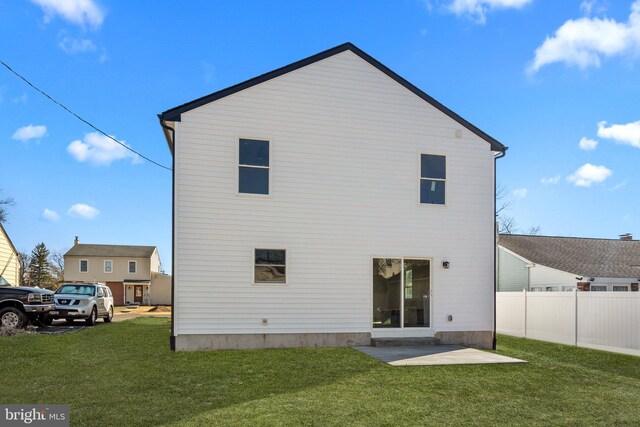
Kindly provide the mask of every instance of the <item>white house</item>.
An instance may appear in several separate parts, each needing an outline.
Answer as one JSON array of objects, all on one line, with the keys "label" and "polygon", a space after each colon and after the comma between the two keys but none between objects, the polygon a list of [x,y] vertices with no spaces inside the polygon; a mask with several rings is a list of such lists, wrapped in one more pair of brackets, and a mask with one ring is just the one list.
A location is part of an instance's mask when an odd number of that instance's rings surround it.
[{"label": "white house", "polygon": [[637,291],[640,280],[640,241],[632,239],[630,235],[624,235],[619,239],[604,239],[501,234],[499,238],[498,253],[498,291],[569,291],[577,288],[582,291]]},{"label": "white house", "polygon": [[173,309],[171,347],[177,350],[368,345],[374,337],[434,337],[443,342],[489,348],[494,345],[495,237],[494,226],[495,160],[503,156],[507,148],[353,45],[347,43],[164,112],[158,115],[173,157]]}]

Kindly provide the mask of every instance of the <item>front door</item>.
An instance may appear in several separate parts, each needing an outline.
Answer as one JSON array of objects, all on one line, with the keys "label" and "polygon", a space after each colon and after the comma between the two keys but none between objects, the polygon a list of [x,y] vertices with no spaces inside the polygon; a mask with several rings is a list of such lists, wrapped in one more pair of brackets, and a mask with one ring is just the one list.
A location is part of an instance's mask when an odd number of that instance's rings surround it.
[{"label": "front door", "polygon": [[143,300],[143,286],[141,285],[135,285],[134,288],[134,302],[142,304]]},{"label": "front door", "polygon": [[431,315],[431,265],[430,260],[424,259],[380,258],[373,258],[373,328],[414,328],[419,327],[428,328],[432,325],[430,321]]}]

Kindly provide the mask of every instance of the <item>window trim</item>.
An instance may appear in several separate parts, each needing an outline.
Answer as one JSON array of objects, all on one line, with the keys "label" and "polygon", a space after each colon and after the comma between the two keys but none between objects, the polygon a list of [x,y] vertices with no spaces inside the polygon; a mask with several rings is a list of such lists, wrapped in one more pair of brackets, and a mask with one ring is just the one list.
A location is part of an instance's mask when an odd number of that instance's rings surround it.
[{"label": "window trim", "polygon": [[[372,271],[368,271],[370,276],[369,281],[370,306],[369,313],[369,327],[373,334],[381,336],[410,336],[415,333],[423,331],[430,332],[435,332],[435,316],[433,312],[436,292],[437,274],[435,266],[436,257],[414,256],[409,255],[403,256],[384,256],[370,255],[369,260],[369,265],[372,266],[375,259],[401,259],[401,297],[400,299],[401,303],[400,310],[401,314],[400,323],[400,327],[378,328],[373,328],[373,310],[374,304],[373,283],[373,276]],[[405,260],[414,260],[429,261],[430,265],[430,296],[429,300],[430,322],[430,327],[404,327],[404,289],[405,285],[404,270],[404,264]]]},{"label": "window trim", "polygon": [[[612,284],[611,287],[611,291],[614,292],[629,292],[630,290],[630,285],[622,284]],[[616,291],[614,288],[616,287],[623,287],[626,289],[623,291]]]},{"label": "window trim", "polygon": [[[595,285],[590,285],[589,291],[592,292],[607,292],[608,290],[608,286],[606,285],[597,284]],[[605,289],[602,289],[594,290],[593,287],[603,288]]]},{"label": "window trim", "polygon": [[[280,245],[261,245],[252,247],[251,252],[251,282],[253,286],[264,286],[268,287],[279,286],[285,286],[289,285],[289,273],[290,275],[289,266],[289,257],[290,253],[288,248]],[[285,282],[256,282],[255,277],[255,269],[257,264],[255,262],[255,250],[280,250],[285,251],[285,264],[283,265],[285,268]],[[277,266],[282,266],[279,264],[271,264]]]},{"label": "window trim", "polygon": [[[417,188],[417,202],[419,206],[441,207],[447,207],[449,198],[447,191],[448,186],[447,184],[449,180],[448,175],[448,171],[445,172],[445,179],[435,178],[423,178],[421,173],[422,165],[422,155],[441,156],[445,158],[445,166],[446,168],[448,155],[437,152],[429,152],[419,151],[417,157],[417,175],[418,179]],[[441,204],[429,203],[421,203],[421,184],[423,180],[439,181],[444,182],[445,186],[445,203]]]},{"label": "window trim", "polygon": [[[137,261],[135,260],[128,260],[127,265],[127,273],[130,274],[137,274],[138,270],[137,269]],[[130,267],[130,263],[134,263],[135,265],[134,271],[132,273]]]},{"label": "window trim", "polygon": [[[113,260],[109,259],[105,259],[104,261],[103,259],[103,271],[105,274],[109,274],[113,273]],[[109,271],[108,272],[106,266],[108,261],[109,263],[110,261],[111,270]]]},{"label": "window trim", "polygon": [[[273,185],[274,150],[274,141],[273,137],[259,136],[236,135],[234,138],[235,160],[235,197],[244,197],[271,198],[274,190]],[[244,165],[240,163],[240,139],[258,140],[261,141],[267,141],[269,145],[269,166]],[[259,169],[268,169],[268,193],[266,194],[245,193],[239,192],[240,170],[241,167],[247,167]]]},{"label": "window trim", "polygon": [[[88,273],[89,271],[89,260],[87,259],[80,259],[79,262],[79,273]],[[85,261],[86,263],[87,268],[86,271],[83,271],[82,268],[82,262]]]}]

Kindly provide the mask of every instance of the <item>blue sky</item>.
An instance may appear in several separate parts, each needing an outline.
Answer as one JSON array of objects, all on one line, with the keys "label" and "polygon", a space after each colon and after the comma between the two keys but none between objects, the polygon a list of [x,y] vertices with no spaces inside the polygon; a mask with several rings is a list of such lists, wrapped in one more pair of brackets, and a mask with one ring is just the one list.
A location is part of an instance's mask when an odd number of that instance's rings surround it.
[{"label": "blue sky", "polygon": [[[499,161],[498,178],[512,203],[508,211],[521,231],[540,225],[541,234],[613,238],[628,232],[640,237],[638,199],[640,147],[640,1],[449,0],[347,1],[235,1],[158,3],[99,0],[27,0],[4,2],[0,8],[0,35],[4,41],[0,58],[68,107],[113,136],[160,163],[170,166],[171,158],[155,115],[172,107],[346,42],[350,41],[509,147],[508,155]],[[129,154],[31,89],[4,68],[0,68],[1,198],[12,197],[16,202],[5,225],[18,249],[29,251],[42,240],[53,250],[67,250],[76,234],[85,243],[158,245],[165,269],[171,271],[171,173]]]}]

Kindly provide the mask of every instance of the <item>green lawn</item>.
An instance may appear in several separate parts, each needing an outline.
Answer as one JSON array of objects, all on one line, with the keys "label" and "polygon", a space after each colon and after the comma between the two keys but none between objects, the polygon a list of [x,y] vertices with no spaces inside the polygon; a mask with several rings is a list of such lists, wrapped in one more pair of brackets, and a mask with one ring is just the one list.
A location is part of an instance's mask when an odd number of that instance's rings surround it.
[{"label": "green lawn", "polygon": [[62,336],[28,335],[0,338],[0,403],[71,403],[71,425],[321,425],[516,425],[640,425],[640,358],[500,336],[498,353],[528,360],[528,364],[420,367],[390,367],[351,349],[310,349],[171,353],[168,348],[169,323],[167,319],[141,318],[135,320],[105,325]]}]

